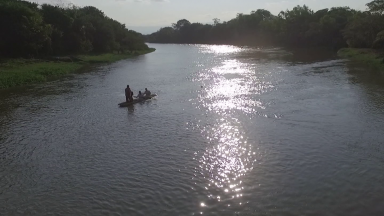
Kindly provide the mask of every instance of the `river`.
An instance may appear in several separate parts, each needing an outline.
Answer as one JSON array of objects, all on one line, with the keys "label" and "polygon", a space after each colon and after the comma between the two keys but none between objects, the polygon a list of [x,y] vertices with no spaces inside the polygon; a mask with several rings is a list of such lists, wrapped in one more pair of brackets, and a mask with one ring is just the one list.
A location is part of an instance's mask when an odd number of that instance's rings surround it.
[{"label": "river", "polygon": [[[341,216],[366,215],[384,215],[384,81],[378,74],[374,75],[363,68],[331,55],[305,51],[294,53],[275,48],[261,49],[246,47],[207,45],[171,45],[149,44],[156,52],[112,64],[97,67],[88,72],[75,74],[56,81],[0,91],[0,210],[3,215],[235,215],[335,215]],[[158,97],[128,108],[118,108],[117,104],[125,100],[124,89],[128,83],[135,94],[146,87]]]}]

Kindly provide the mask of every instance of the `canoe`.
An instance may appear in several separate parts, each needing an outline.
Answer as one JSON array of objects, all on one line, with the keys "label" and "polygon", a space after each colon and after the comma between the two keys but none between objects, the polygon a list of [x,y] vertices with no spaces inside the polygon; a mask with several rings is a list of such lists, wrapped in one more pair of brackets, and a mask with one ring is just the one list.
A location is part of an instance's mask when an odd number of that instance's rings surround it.
[{"label": "canoe", "polygon": [[127,107],[137,103],[143,102],[147,100],[149,100],[158,95],[154,94],[151,94],[151,96],[146,97],[143,99],[134,99],[133,102],[123,102],[118,104],[120,108],[121,107]]}]

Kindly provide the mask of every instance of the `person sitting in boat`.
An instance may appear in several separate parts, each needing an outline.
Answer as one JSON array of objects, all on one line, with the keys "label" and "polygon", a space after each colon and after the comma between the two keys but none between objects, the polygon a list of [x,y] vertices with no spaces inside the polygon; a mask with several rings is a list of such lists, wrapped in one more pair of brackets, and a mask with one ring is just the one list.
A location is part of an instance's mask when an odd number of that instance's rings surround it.
[{"label": "person sitting in boat", "polygon": [[151,97],[151,92],[146,88],[145,87],[145,92],[144,93],[145,97]]},{"label": "person sitting in boat", "polygon": [[145,95],[141,93],[143,92],[139,91],[138,95],[135,97],[139,99],[144,99],[145,97],[143,96]]},{"label": "person sitting in boat", "polygon": [[125,90],[126,102],[133,102],[133,97],[132,99],[133,93],[130,88],[128,84],[127,87]]}]

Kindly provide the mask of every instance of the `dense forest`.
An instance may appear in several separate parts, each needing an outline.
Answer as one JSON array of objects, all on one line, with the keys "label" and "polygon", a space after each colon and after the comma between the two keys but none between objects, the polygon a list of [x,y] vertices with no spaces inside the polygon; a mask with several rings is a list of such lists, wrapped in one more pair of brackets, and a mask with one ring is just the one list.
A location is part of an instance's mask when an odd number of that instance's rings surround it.
[{"label": "dense forest", "polygon": [[0,0],[0,57],[36,57],[58,55],[81,54],[92,53],[121,52],[148,49],[141,34],[127,29],[125,25],[108,17],[100,10],[92,6],[82,7],[71,6],[67,7],[56,6],[47,4],[37,5],[39,4],[18,0]]},{"label": "dense forest", "polygon": [[366,5],[369,11],[358,11],[345,7],[337,7],[329,9],[323,9],[315,12],[304,5],[295,7],[291,10],[281,11],[277,16],[273,15],[269,11],[260,9],[247,14],[238,14],[237,17],[226,22],[221,22],[216,17],[211,24],[191,23],[185,19],[180,20],[171,27],[166,27],[162,28],[156,32],[146,36],[146,41],[158,43],[184,43],[217,44],[254,45],[266,45],[320,47],[326,47],[337,49],[344,47],[365,48],[384,48],[384,0],[374,0]]}]

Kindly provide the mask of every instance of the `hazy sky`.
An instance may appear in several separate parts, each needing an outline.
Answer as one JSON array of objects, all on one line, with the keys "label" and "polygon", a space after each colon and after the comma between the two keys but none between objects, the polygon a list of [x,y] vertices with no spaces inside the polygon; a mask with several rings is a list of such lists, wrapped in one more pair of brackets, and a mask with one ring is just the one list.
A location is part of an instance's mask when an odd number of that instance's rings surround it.
[{"label": "hazy sky", "polygon": [[365,4],[373,0],[188,0],[96,0],[29,0],[38,3],[65,4],[72,3],[78,6],[93,6],[103,11],[108,16],[122,23],[125,23],[128,28],[145,34],[151,33],[157,31],[160,27],[171,26],[171,24],[185,18],[191,22],[212,23],[212,18],[218,18],[222,21],[227,21],[236,17],[237,13],[249,14],[252,10],[265,9],[270,11],[276,15],[282,10],[291,9],[295,6],[306,4],[311,9],[315,11],[320,9],[341,6],[348,6],[353,9],[366,10]]}]

